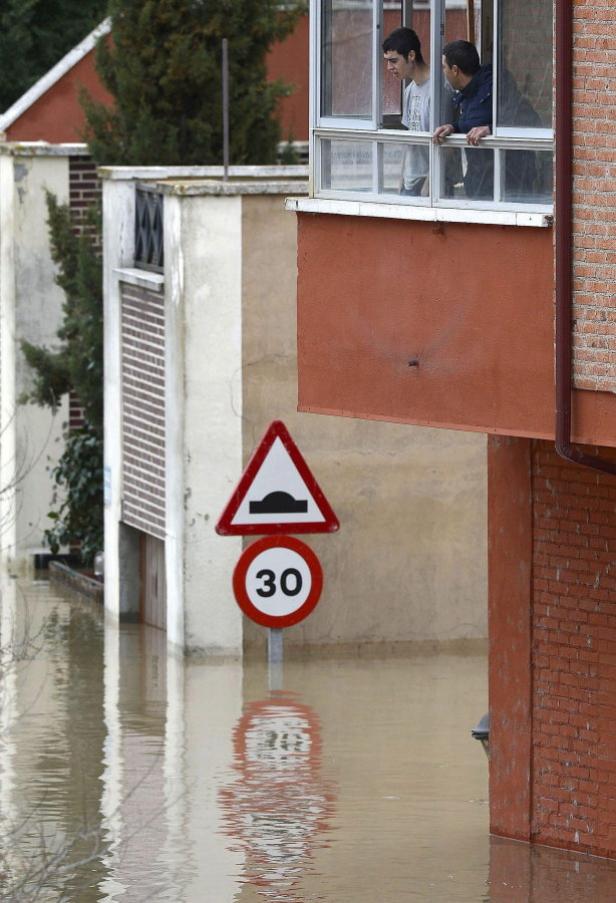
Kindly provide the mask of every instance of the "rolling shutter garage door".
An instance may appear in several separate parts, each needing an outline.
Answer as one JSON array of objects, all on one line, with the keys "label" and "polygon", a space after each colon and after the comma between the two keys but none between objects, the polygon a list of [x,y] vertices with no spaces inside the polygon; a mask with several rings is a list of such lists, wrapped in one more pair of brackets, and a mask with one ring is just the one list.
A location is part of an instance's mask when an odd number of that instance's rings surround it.
[{"label": "rolling shutter garage door", "polygon": [[165,374],[164,357],[165,347],[164,294],[124,283],[121,286],[122,360],[122,436],[123,522],[155,538],[165,539]]}]

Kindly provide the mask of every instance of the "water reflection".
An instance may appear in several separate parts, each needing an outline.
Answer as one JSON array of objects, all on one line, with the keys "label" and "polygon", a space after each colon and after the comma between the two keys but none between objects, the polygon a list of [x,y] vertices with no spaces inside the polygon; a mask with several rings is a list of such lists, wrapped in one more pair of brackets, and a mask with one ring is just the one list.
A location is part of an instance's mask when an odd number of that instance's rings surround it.
[{"label": "water reflection", "polygon": [[164,634],[152,628],[106,624],[100,609],[50,591],[46,585],[2,585],[0,713],[0,846],[3,899],[77,902],[164,900],[180,903],[249,903],[253,901],[360,903],[418,901],[517,903],[521,901],[613,900],[616,875],[615,863],[488,838],[487,762],[468,732],[486,707],[486,657],[445,655],[288,661],[284,668],[284,692],[269,693],[267,669],[260,663],[217,662],[200,663],[167,656]]},{"label": "water reflection", "polygon": [[319,719],[311,707],[303,704],[289,694],[279,693],[266,700],[249,703],[233,732],[235,781],[220,790],[219,799],[225,814],[226,832],[231,839],[231,845],[245,851],[244,881],[259,887],[264,897],[288,903],[300,903],[304,896],[296,888],[307,871],[322,834],[327,830],[333,810],[333,787],[321,778],[321,743]]},{"label": "water reflection", "polygon": [[32,899],[42,885],[48,893],[39,899],[57,899],[61,892],[72,898],[82,891],[82,880],[73,864],[85,859],[89,860],[89,884],[95,888],[102,873],[99,851],[99,779],[102,771],[101,752],[105,734],[102,719],[82,719],[81,714],[90,707],[100,714],[103,698],[101,629],[79,605],[74,608],[41,605],[41,587],[30,587],[26,594],[13,580],[2,586],[2,734],[0,746],[0,781],[2,804],[2,860],[13,899]]}]

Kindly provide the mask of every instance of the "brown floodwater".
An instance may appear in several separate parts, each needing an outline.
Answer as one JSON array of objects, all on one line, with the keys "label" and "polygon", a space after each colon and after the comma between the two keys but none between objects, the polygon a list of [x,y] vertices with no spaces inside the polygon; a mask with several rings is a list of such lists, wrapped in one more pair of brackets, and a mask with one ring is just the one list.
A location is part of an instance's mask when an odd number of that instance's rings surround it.
[{"label": "brown floodwater", "polygon": [[269,690],[267,668],[261,663],[186,661],[166,654],[164,633],[144,626],[106,624],[100,607],[65,596],[44,582],[2,584],[0,702],[0,889],[10,901],[172,901],[176,903],[317,903],[397,903],[401,901],[472,901],[560,903],[564,900],[610,901],[616,899],[616,864],[488,837],[487,760],[469,731],[487,708],[487,663],[484,655],[435,653],[294,660],[285,662],[281,691]]}]

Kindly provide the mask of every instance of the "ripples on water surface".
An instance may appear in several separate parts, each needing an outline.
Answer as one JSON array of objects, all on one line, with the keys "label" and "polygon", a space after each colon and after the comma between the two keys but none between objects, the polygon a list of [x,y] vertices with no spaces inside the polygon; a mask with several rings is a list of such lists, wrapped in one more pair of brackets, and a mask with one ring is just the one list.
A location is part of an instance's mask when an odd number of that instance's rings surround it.
[{"label": "ripples on water surface", "polygon": [[[267,670],[260,664],[186,662],[166,656],[164,633],[146,627],[105,625],[100,608],[61,596],[46,585],[6,583],[2,595],[2,646],[5,650],[0,691],[0,821],[4,898],[16,901],[172,901],[176,903],[312,903],[396,903],[400,901],[493,901],[500,903],[616,900],[615,864],[488,838],[487,760],[468,732],[487,707],[485,656],[433,654],[404,657],[288,661],[284,668],[284,691],[269,693]],[[5,653],[9,647],[19,650],[17,662]]]}]

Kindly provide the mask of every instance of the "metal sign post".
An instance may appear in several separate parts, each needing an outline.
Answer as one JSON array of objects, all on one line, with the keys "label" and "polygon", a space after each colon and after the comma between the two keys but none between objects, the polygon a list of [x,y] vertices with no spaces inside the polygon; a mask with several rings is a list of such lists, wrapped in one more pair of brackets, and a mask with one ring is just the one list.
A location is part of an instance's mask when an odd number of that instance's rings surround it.
[{"label": "metal sign post", "polygon": [[222,106],[223,128],[223,166],[224,168],[223,177],[224,182],[228,180],[229,156],[229,84],[228,61],[228,39],[222,38]]},{"label": "metal sign post", "polygon": [[283,656],[284,652],[283,639],[283,630],[280,628],[268,628],[268,683],[270,691],[283,689]]}]

